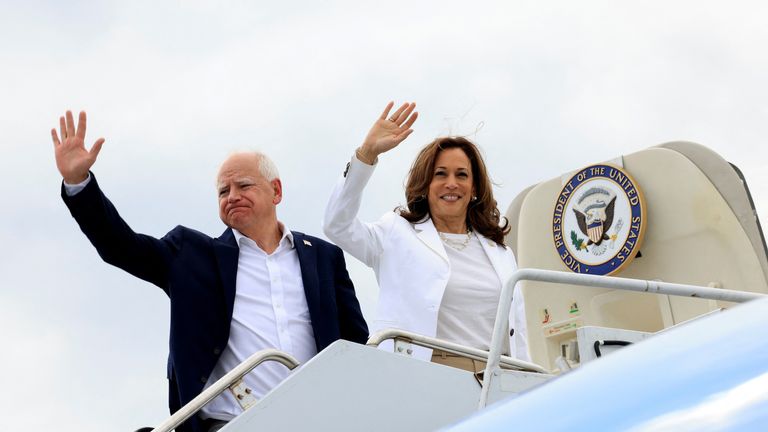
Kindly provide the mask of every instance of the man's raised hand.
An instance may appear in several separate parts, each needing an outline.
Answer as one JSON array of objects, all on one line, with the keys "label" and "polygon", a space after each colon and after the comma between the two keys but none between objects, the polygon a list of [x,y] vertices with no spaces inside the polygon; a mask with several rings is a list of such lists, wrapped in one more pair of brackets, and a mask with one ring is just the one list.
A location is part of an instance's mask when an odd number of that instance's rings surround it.
[{"label": "man's raised hand", "polygon": [[81,110],[76,129],[72,112],[68,110],[65,115],[59,118],[61,141],[55,128],[51,129],[57,167],[63,177],[65,182],[69,184],[77,184],[87,179],[90,168],[94,164],[104,142],[104,138],[98,138],[89,151],[84,146],[86,131],[86,113]]}]

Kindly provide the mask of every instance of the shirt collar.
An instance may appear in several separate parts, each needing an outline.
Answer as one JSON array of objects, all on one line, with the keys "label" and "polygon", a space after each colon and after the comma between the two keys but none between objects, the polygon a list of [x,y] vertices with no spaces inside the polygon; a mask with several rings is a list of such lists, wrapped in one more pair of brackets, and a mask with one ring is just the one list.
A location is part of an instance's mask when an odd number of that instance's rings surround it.
[{"label": "shirt collar", "polygon": [[[290,249],[294,249],[294,238],[292,232],[288,229],[285,226],[282,222],[278,221],[278,226],[281,231],[282,235],[278,245],[286,244]],[[253,240],[244,235],[236,229],[232,228],[233,233],[235,237],[237,243],[239,247],[242,239],[247,239],[253,241]]]}]

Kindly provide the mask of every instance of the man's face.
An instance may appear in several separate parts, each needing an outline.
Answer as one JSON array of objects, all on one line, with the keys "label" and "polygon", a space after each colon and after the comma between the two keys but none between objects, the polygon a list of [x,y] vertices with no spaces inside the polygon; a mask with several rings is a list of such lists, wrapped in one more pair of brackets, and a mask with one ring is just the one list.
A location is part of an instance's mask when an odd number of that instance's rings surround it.
[{"label": "man's face", "polygon": [[223,163],[220,169],[217,181],[217,189],[219,200],[219,211],[221,220],[228,226],[244,233],[248,232],[249,228],[260,223],[267,223],[276,220],[276,205],[282,200],[282,187],[279,179],[269,181],[259,173],[258,159],[253,154],[237,154],[232,156]]}]

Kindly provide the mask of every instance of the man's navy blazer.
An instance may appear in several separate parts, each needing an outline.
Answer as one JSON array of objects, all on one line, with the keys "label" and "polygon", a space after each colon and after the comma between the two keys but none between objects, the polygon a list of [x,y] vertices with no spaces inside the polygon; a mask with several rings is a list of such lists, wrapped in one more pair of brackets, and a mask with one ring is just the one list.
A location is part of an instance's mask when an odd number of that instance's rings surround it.
[{"label": "man's navy blazer", "polygon": [[[83,190],[72,196],[67,196],[62,185],[62,196],[72,215],[103,260],[163,289],[169,297],[171,315],[168,369],[170,409],[173,413],[201,392],[228,341],[234,302],[239,250],[232,230],[228,228],[220,237],[215,238],[179,225],[160,239],[134,232],[119,215],[116,209],[101,191],[92,172],[91,180]],[[293,231],[294,243],[299,259],[305,293],[318,352],[340,338],[364,344],[368,337],[368,330],[347,271],[342,251],[336,246],[323,240]],[[198,419],[192,418],[179,431],[201,431]]]}]

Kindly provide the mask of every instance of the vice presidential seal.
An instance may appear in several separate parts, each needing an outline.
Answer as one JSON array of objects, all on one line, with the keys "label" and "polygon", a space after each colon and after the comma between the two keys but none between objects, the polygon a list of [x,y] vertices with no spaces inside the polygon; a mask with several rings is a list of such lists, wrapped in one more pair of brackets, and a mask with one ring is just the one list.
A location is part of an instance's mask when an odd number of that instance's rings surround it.
[{"label": "vice presidential seal", "polygon": [[616,166],[605,164],[598,164],[581,169],[567,181],[557,198],[552,221],[553,238],[558,254],[565,265],[574,272],[601,275],[613,274],[633,260],[642,242],[646,224],[645,202],[637,184],[631,176]]}]

